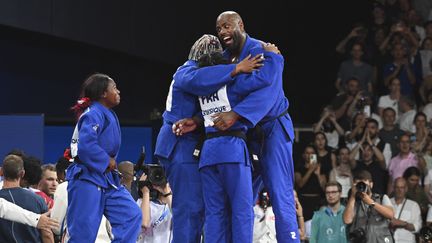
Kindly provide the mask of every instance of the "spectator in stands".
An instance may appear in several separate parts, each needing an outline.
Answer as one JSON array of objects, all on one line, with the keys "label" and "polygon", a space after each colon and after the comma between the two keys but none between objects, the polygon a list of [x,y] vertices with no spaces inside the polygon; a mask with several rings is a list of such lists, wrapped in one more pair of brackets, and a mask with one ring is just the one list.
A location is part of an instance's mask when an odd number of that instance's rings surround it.
[{"label": "spectator in stands", "polygon": [[[374,193],[383,194],[386,192],[386,187],[388,180],[388,174],[386,170],[385,158],[380,150],[374,145],[370,139],[366,139],[367,136],[363,136],[365,137],[355,146],[351,152],[350,156],[351,166],[355,172],[364,170],[369,172],[375,179],[374,187],[372,189]],[[360,158],[359,161],[355,159],[361,149]]]},{"label": "spectator in stands", "polygon": [[347,146],[352,148],[357,142],[361,140],[364,135],[366,124],[367,119],[364,113],[361,112],[354,115],[351,126],[351,130],[347,131],[346,134],[345,138]]},{"label": "spectator in stands", "polygon": [[400,80],[401,90],[401,94],[407,96],[413,97],[415,89],[415,86],[417,83],[416,77],[414,71],[414,67],[409,61],[410,57],[406,50],[402,44],[395,44],[392,50],[392,54],[393,58],[392,62],[385,65],[384,70],[384,81],[385,85],[389,86],[391,79],[397,78]]},{"label": "spectator in stands", "polygon": [[414,118],[415,133],[411,134],[411,147],[413,151],[417,153],[422,152],[426,144],[428,136],[431,132],[426,123],[427,118],[425,114],[422,112],[417,112],[417,113]]},{"label": "spectator in stands", "polygon": [[313,146],[307,145],[304,150],[302,157],[302,164],[298,164],[295,173],[295,182],[300,203],[302,204],[304,212],[303,216],[306,221],[312,218],[313,212],[319,208],[321,204],[321,200],[323,195],[323,189],[326,182],[326,176],[321,173],[321,167],[317,160],[317,152]]},{"label": "spectator in stands", "polygon": [[[432,124],[432,78],[431,80],[431,88],[426,94],[426,102],[427,104],[423,107],[422,112],[426,114],[427,118],[427,122],[429,126],[430,125]],[[431,63],[432,65],[432,62]]]},{"label": "spectator in stands", "polygon": [[347,50],[349,50],[352,45],[353,47],[353,43],[364,43],[366,39],[368,33],[368,29],[361,23],[357,23],[350,32],[344,39],[340,41],[336,47],[336,52],[340,54],[346,54]]},{"label": "spectator in stands", "polygon": [[[390,144],[386,143],[378,137],[378,122],[374,119],[367,119],[366,123],[366,127],[363,134],[362,140],[365,141],[369,141],[370,139],[371,145],[372,145],[377,147],[383,155],[385,159],[386,166],[382,168],[387,168],[387,166],[392,156],[391,148]],[[349,148],[353,148],[357,145],[357,141],[348,145]],[[359,158],[357,153],[357,157],[355,157],[355,160]]]},{"label": "spectator in stands", "polygon": [[430,19],[430,13],[432,9],[432,2],[427,0],[413,0],[412,2],[412,6],[413,8],[418,14],[423,21],[431,20]]},{"label": "spectator in stands", "polygon": [[398,78],[394,78],[390,80],[390,83],[388,87],[389,89],[389,94],[380,97],[378,103],[378,113],[382,118],[384,109],[389,107],[396,111],[396,120],[397,120],[399,116],[398,111],[399,113],[399,99],[401,95],[400,92],[400,81]]},{"label": "spectator in stands", "polygon": [[357,94],[360,90],[360,86],[359,81],[355,78],[351,78],[351,79],[347,81],[346,92],[341,94],[338,94],[334,99],[331,104],[332,110],[334,110],[339,123],[345,130],[349,130],[350,129],[351,119],[347,114],[348,109],[350,105],[353,101]]},{"label": "spectator in stands", "polygon": [[[172,238],[172,230],[171,226],[172,222],[172,212],[171,214],[172,196],[171,189],[168,183],[165,186],[147,185],[140,188],[142,196],[136,203],[141,207],[142,217],[141,232],[137,239],[137,243],[158,242],[171,242]],[[157,197],[153,198],[150,198],[150,188],[157,191]],[[141,174],[140,181],[144,182],[147,178],[147,174]]]},{"label": "spectator in stands", "polygon": [[402,96],[399,101],[399,107],[402,113],[399,120],[400,129],[404,131],[405,132],[411,133],[415,133],[414,118],[416,114],[415,105],[414,101],[406,96]]},{"label": "spectator in stands", "polygon": [[336,119],[336,117],[334,111],[332,111],[330,107],[325,107],[323,111],[320,119],[317,123],[313,125],[313,132],[316,133],[320,131],[324,133],[328,142],[328,146],[332,148],[332,149],[336,149],[340,146],[339,145],[343,140],[344,130],[339,124]]},{"label": "spectator in stands", "polygon": [[[0,197],[12,202],[21,207],[35,213],[40,214],[47,212],[48,208],[42,198],[31,192],[20,187],[20,181],[25,173],[23,159],[15,155],[7,155],[3,162],[2,170],[5,178],[3,188],[0,192]],[[40,230],[21,224],[17,224],[8,220],[0,219],[0,242],[53,242],[53,236],[51,231],[45,230]]]},{"label": "spectator in stands", "polygon": [[361,91],[357,93],[357,94],[347,110],[347,116],[349,117],[353,117],[356,115],[354,114],[363,113],[365,117],[366,118],[371,119],[375,119],[378,123],[378,127],[382,129],[382,124],[380,116],[377,114],[373,108],[375,107],[374,102],[373,103],[374,98],[368,93]]},{"label": "spectator in stands", "polygon": [[306,240],[306,232],[304,219],[303,212],[303,208],[298,198],[297,192],[294,189],[294,196],[296,208],[297,222],[297,223],[299,227],[300,240],[302,241]]},{"label": "spectator in stands", "polygon": [[426,88],[427,89],[422,91],[423,87],[420,88],[421,92],[419,93],[422,95],[423,101],[426,101],[424,96],[427,91],[429,91],[431,85],[432,73],[431,61],[432,59],[432,37],[426,37],[422,42],[419,52],[420,58],[421,58],[422,68],[423,80],[422,87],[426,83]]},{"label": "spectator in stands", "polygon": [[327,145],[327,139],[324,133],[322,132],[316,132],[314,138],[314,145],[317,152],[317,156],[318,162],[320,165],[320,169],[321,173],[325,175],[327,179],[328,180],[330,173],[331,170],[336,167],[336,157],[335,155]]},{"label": "spectator in stands", "polygon": [[346,236],[345,225],[343,218],[343,214],[345,207],[340,203],[342,187],[338,182],[332,181],[334,182],[327,182],[325,186],[325,192],[327,205],[318,211],[314,213],[312,220],[310,243],[325,242],[347,242]]},{"label": "spectator in stands", "polygon": [[41,166],[42,172],[41,180],[39,181],[38,188],[40,190],[50,197],[53,198],[56,189],[58,184],[57,178],[57,174],[55,165],[51,164],[46,164]]},{"label": "spectator in stands", "polygon": [[374,119],[368,119],[366,123],[366,130],[368,134],[365,136],[369,136],[369,137],[373,144],[372,145],[377,147],[382,153],[385,157],[386,165],[388,165],[392,157],[392,154],[391,145],[380,138],[379,135],[378,122]]},{"label": "spectator in stands", "polygon": [[404,17],[403,18],[406,22],[407,28],[411,30],[413,33],[413,35],[417,36],[419,40],[419,42],[421,42],[425,39],[426,35],[425,30],[421,21],[420,17],[415,10],[411,8],[406,12]]},{"label": "spectator in stands", "polygon": [[342,187],[341,192],[341,196],[340,194],[342,204],[346,204],[348,197],[348,192],[352,185],[352,169],[350,163],[350,150],[346,147],[341,147],[338,151],[337,161],[338,166],[331,171],[330,176],[330,180],[328,181],[334,181],[338,182],[341,186]]},{"label": "spectator in stands", "polygon": [[359,81],[360,88],[372,94],[372,85],[373,71],[372,67],[368,64],[362,61],[362,57],[364,53],[363,49],[363,45],[360,43],[355,43],[351,49],[351,58],[341,63],[339,69],[335,85],[339,92],[343,93],[346,86],[346,82],[353,77],[356,77]]},{"label": "spectator in stands", "polygon": [[425,170],[425,174],[429,174],[429,171],[432,170],[432,135],[430,134],[429,134],[426,140],[426,143],[422,152],[417,154],[422,157],[424,159],[426,167]]},{"label": "spectator in stands", "polygon": [[419,169],[418,168],[413,166],[406,169],[403,175],[403,177],[406,181],[408,186],[408,190],[406,196],[407,198],[417,202],[420,207],[422,218],[425,219],[428,210],[428,206],[429,202],[426,194],[423,189],[420,185],[420,181],[422,177],[422,175]]},{"label": "spectator in stands", "polygon": [[388,194],[391,194],[393,187],[393,183],[396,178],[402,177],[405,170],[410,167],[414,166],[420,169],[420,170],[425,167],[424,160],[419,160],[417,155],[416,155],[410,151],[410,135],[405,134],[400,137],[399,143],[399,147],[400,153],[396,156],[391,159],[388,169],[390,178],[389,179],[388,190]]},{"label": "spectator in stands", "polygon": [[54,203],[53,199],[44,192],[39,189],[38,186],[41,179],[42,174],[41,161],[37,158],[33,156],[26,156],[22,158],[24,162],[24,168],[26,172],[24,175],[23,179],[21,181],[21,187],[26,188],[30,190],[38,195],[43,198],[43,199],[48,207],[48,209],[51,209]]},{"label": "spectator in stands", "polygon": [[410,243],[415,242],[415,233],[419,231],[422,225],[422,221],[420,208],[416,201],[405,198],[408,190],[407,181],[402,177],[400,177],[395,180],[394,185],[394,197],[390,199],[393,206],[394,212],[394,216],[391,220],[390,227],[393,231],[395,242],[400,243]]},{"label": "spectator in stands", "polygon": [[396,123],[395,125],[396,117],[396,113],[394,109],[390,107],[388,107],[383,110],[383,114],[382,118],[384,126],[383,127],[379,132],[378,135],[383,142],[390,144],[391,152],[391,157],[395,156],[399,153],[399,149],[397,145],[399,140],[400,136],[404,134],[405,132],[400,129]]}]

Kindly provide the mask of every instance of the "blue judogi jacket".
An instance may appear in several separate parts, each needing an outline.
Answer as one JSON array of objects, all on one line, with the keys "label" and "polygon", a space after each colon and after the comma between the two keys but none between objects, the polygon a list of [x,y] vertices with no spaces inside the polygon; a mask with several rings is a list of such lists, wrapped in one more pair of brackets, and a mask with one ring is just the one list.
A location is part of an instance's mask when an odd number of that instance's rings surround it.
[{"label": "blue judogi jacket", "polygon": [[[283,60],[282,56],[271,52],[265,52],[260,44],[251,54],[253,56],[264,53],[266,58],[264,62],[264,67],[257,71],[255,71],[251,74],[243,74],[235,76],[235,81],[230,77],[231,71],[235,68],[234,64],[226,65],[222,65],[200,68],[197,67],[197,63],[193,61],[186,62],[174,75],[175,83],[180,84],[193,94],[200,96],[201,103],[206,99],[212,99],[223,85],[227,84],[227,93],[229,102],[231,107],[235,107],[246,96],[250,93],[260,89],[269,85],[273,82],[273,73],[283,64]],[[200,162],[200,168],[204,166],[222,163],[244,163],[249,164],[248,154],[245,142],[241,138],[224,136],[206,140],[203,147]],[[253,123],[247,120],[237,121],[229,130],[238,130],[246,132],[249,127],[254,127]],[[205,128],[207,133],[213,132],[217,132],[218,130],[210,126]]]},{"label": "blue judogi jacket", "polygon": [[[166,109],[163,115],[164,122],[159,132],[155,149],[155,155],[161,158],[170,159],[175,159],[179,162],[190,162],[195,160],[192,155],[199,136],[197,132],[188,133],[181,136],[176,136],[172,131],[172,125],[177,121],[184,118],[189,118],[199,114],[200,109],[196,94],[192,92],[193,88],[190,81],[183,77],[184,73],[184,68],[193,66],[194,68],[197,64],[193,61],[187,61],[183,66],[179,67],[175,74],[171,83],[166,103]],[[215,66],[215,71],[208,74],[209,81],[207,84],[209,90],[218,90],[222,85],[232,81],[230,74],[235,69],[235,64],[230,65],[223,65]],[[182,151],[182,155],[174,155],[173,153],[176,146],[181,140],[186,148]],[[205,94],[211,93],[208,90]]]},{"label": "blue judogi jacket", "polygon": [[[268,134],[271,130],[271,124],[267,123],[267,121],[274,121],[289,108],[289,102],[284,93],[283,86],[283,68],[284,62],[279,62],[280,65],[276,67],[270,80],[272,80],[270,85],[250,93],[242,102],[236,105],[233,109],[236,113],[250,122],[254,126],[259,123],[262,125],[264,133]],[[243,59],[250,54],[254,55],[257,49],[262,46],[262,42],[256,39],[247,36],[245,43],[240,55],[239,60]],[[292,142],[294,138],[294,128],[289,114],[286,114],[278,119]],[[229,57],[230,53],[227,49],[224,53],[224,57]]]},{"label": "blue judogi jacket", "polygon": [[119,122],[115,113],[98,102],[93,102],[91,106],[81,115],[77,124],[78,137],[78,141],[72,141],[72,144],[77,143],[78,147],[77,154],[79,158],[79,162],[74,163],[67,169],[66,180],[78,179],[86,180],[106,189],[111,185],[116,188],[120,186],[120,182],[118,174],[114,172],[105,172],[109,164],[110,157],[116,159],[121,146],[121,132]]}]

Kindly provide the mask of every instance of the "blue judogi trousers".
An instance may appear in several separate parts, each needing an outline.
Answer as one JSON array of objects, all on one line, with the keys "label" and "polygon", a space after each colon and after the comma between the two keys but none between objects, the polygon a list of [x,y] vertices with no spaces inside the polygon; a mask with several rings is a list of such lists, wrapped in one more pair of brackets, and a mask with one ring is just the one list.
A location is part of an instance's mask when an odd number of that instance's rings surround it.
[{"label": "blue judogi trousers", "polygon": [[117,189],[110,187],[106,189],[99,187],[95,184],[86,180],[74,179],[69,181],[68,188],[68,205],[74,207],[68,207],[67,216],[67,221],[68,231],[70,236],[69,243],[95,242],[103,213],[112,226],[112,231],[114,238],[112,242],[125,243],[135,243],[141,229],[142,217],[141,211],[129,192],[122,186]]},{"label": "blue judogi trousers", "polygon": [[276,119],[263,126],[264,132],[266,135],[264,139],[264,143],[259,145],[254,144],[254,148],[259,148],[261,145],[260,167],[260,175],[253,180],[254,200],[264,185],[267,189],[276,219],[276,235],[278,243],[293,242],[300,242],[295,206],[294,193],[294,165],[292,157],[292,142],[285,131],[280,122]]},{"label": "blue judogi trousers", "polygon": [[[205,205],[205,219],[204,234],[206,243],[219,243],[223,242],[244,243],[251,243],[253,238],[253,222],[254,218],[252,201],[251,168],[243,163],[225,163],[206,166],[200,169],[203,188],[203,193]],[[230,235],[233,239],[227,239]]]},{"label": "blue judogi trousers", "polygon": [[202,196],[201,178],[198,169],[198,162],[177,162],[160,159],[165,169],[166,175],[172,191],[173,197],[172,212],[173,210],[173,238],[172,243],[196,243],[200,242],[204,221],[204,206]]}]

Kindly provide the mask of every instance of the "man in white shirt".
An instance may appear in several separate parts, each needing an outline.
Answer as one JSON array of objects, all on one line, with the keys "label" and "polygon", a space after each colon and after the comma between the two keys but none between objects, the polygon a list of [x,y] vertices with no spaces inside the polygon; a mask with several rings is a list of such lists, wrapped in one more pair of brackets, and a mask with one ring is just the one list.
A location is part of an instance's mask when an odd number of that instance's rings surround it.
[{"label": "man in white shirt", "polygon": [[396,121],[399,117],[399,99],[401,94],[400,93],[400,80],[396,77],[397,78],[393,78],[390,82],[389,88],[390,92],[389,95],[382,96],[379,98],[378,105],[378,113],[382,118],[383,114],[384,109],[390,107],[396,111]]},{"label": "man in white shirt", "polygon": [[415,109],[414,110],[415,105],[414,101],[404,96],[401,96],[399,102],[399,107],[402,113],[400,117],[399,118],[400,129],[406,132],[412,133],[416,133],[415,127],[413,122],[416,114],[417,113]]},{"label": "man in white shirt", "polygon": [[394,187],[394,196],[391,200],[395,213],[393,218],[391,221],[390,226],[394,231],[394,238],[396,243],[410,243],[415,242],[415,233],[419,231],[422,225],[421,213],[419,205],[414,201],[406,198],[406,194],[408,190],[407,181],[402,177],[400,177],[395,180]]}]

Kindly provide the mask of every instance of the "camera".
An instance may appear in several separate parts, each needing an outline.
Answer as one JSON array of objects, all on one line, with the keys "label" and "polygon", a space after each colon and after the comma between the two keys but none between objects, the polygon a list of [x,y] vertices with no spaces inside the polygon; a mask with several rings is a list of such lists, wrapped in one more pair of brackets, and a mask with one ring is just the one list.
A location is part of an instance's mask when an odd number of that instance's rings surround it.
[{"label": "camera", "polygon": [[151,190],[151,185],[157,185],[155,186],[165,187],[167,183],[167,178],[166,180],[165,172],[162,166],[158,164],[147,164],[142,166],[143,172],[147,175],[147,179],[144,181],[139,181],[138,185],[141,190],[142,186],[148,186]]},{"label": "camera", "polygon": [[421,228],[419,234],[420,234],[420,238],[424,241],[422,242],[432,242],[432,228],[431,228],[427,226]]},{"label": "camera", "polygon": [[162,166],[158,164],[149,164],[145,165],[141,165],[142,170],[147,176],[146,180],[144,181],[139,180],[137,184],[138,186],[138,195],[141,199],[142,195],[143,197],[141,189],[144,187],[148,187],[150,191],[150,197],[151,199],[155,199],[158,197],[159,193],[157,190],[153,189],[153,185],[159,186],[163,188],[166,186],[167,182],[166,175],[165,177],[165,172]]},{"label": "camera", "polygon": [[356,188],[357,192],[356,193],[356,200],[360,201],[362,198],[362,194],[360,193],[366,193],[367,191],[367,186],[363,181],[362,183],[361,181],[356,184]]},{"label": "camera", "polygon": [[356,243],[365,243],[366,241],[366,232],[363,228],[359,228],[349,233],[349,242]]}]

